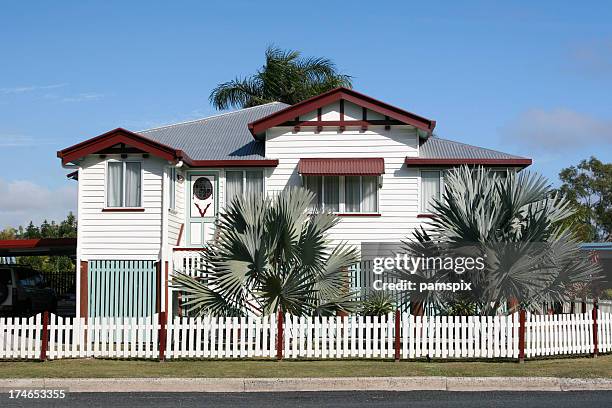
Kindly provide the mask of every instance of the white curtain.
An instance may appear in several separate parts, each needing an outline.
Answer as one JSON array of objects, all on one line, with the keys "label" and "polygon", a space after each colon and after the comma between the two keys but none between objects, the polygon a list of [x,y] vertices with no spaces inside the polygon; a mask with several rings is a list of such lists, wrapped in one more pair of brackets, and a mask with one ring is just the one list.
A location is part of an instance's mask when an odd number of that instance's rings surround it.
[{"label": "white curtain", "polygon": [[123,200],[123,162],[108,162],[107,189],[107,207],[121,207]]},{"label": "white curtain", "polygon": [[304,182],[304,187],[306,188],[315,194],[315,197],[311,206],[316,209],[321,209],[322,205],[322,185],[321,180],[323,179],[319,176],[304,176],[303,180]]},{"label": "white curtain", "polygon": [[324,178],[324,210],[332,212],[339,212],[339,177],[329,176]]},{"label": "white curtain", "polygon": [[365,213],[374,213],[378,212],[377,204],[377,200],[378,182],[376,176],[363,176],[362,179],[362,206],[361,211]]},{"label": "white curtain", "polygon": [[141,164],[136,162],[127,162],[125,168],[126,175],[125,176],[126,189],[125,206],[128,207],[141,207]]},{"label": "white curtain", "polygon": [[361,191],[360,184],[360,176],[345,176],[345,212],[360,212]]},{"label": "white curtain", "polygon": [[263,194],[263,171],[259,170],[255,171],[246,171],[246,194],[252,193],[256,193]]},{"label": "white curtain", "polygon": [[434,199],[440,199],[440,171],[421,171],[421,210],[425,213],[432,213],[433,211],[432,204]]},{"label": "white curtain", "polygon": [[226,197],[226,204],[230,204],[234,197],[242,195],[243,187],[243,171],[226,171],[226,180],[225,185]]}]

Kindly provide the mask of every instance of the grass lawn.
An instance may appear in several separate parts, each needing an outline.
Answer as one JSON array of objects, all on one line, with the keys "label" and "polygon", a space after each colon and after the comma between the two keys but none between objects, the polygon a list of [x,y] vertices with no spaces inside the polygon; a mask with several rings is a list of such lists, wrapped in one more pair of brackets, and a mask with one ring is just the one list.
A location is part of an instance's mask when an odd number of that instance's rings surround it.
[{"label": "grass lawn", "polygon": [[114,377],[216,377],[221,378],[244,377],[333,377],[378,376],[533,376],[556,377],[593,378],[599,377],[612,378],[612,354],[595,358],[572,358],[528,361],[523,364],[512,362],[438,362],[404,361],[400,362],[386,361],[343,360],[335,361],[209,361],[168,361],[161,363],[153,361],[129,361],[82,359],[39,362],[0,362],[0,378],[32,378],[36,377],[59,378]]}]

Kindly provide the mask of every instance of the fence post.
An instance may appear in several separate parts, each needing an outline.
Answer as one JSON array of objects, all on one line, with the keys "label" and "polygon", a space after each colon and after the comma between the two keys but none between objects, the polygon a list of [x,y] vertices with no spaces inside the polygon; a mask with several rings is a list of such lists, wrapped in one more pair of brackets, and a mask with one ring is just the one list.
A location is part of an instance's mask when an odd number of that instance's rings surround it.
[{"label": "fence post", "polygon": [[399,361],[400,359],[400,336],[401,326],[400,324],[401,314],[399,309],[396,309],[395,314],[395,361]]},{"label": "fence post", "polygon": [[159,312],[159,326],[160,324],[158,336],[159,344],[159,361],[165,361],[166,342],[167,332],[167,316],[166,311]]},{"label": "fence post", "polygon": [[598,355],[598,323],[597,319],[598,315],[598,303],[597,299],[594,299],[593,304],[592,314],[593,322],[593,342],[594,346],[593,353],[593,357],[597,357]]},{"label": "fence post", "polygon": [[283,332],[283,322],[284,318],[283,314],[282,309],[279,309],[278,313],[277,322],[277,360],[282,360],[283,358],[283,350],[284,346],[283,337],[284,333]]},{"label": "fence post", "polygon": [[519,323],[518,344],[519,350],[518,355],[519,363],[524,363],[525,357],[525,344],[526,322],[526,311],[522,307],[519,311]]},{"label": "fence post", "polygon": [[48,328],[49,322],[49,312],[45,311],[43,314],[41,343],[40,360],[42,361],[46,361],[47,357],[48,344],[49,340],[49,332]]}]

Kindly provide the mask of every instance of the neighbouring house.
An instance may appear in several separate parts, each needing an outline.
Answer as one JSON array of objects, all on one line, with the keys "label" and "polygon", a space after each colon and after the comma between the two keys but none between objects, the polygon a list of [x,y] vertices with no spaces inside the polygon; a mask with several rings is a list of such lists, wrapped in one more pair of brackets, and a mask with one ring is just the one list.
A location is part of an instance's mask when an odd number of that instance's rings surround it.
[{"label": "neighbouring house", "polygon": [[400,241],[430,215],[430,200],[441,195],[445,169],[462,164],[490,166],[505,172],[519,170],[531,164],[530,159],[440,138],[432,135],[436,122],[348,89],[338,88],[292,106],[276,102],[187,122],[136,132],[118,128],[57,152],[63,165],[73,170],[69,176],[78,180],[77,314],[81,316],[145,316],[158,311],[176,311],[178,302],[168,287],[168,279],[175,269],[196,274],[201,248],[213,237],[215,217],[234,196],[254,191],[272,194],[290,186],[305,186],[317,194],[317,206],[338,214],[343,220],[332,230],[331,239],[358,244],[363,241]]}]

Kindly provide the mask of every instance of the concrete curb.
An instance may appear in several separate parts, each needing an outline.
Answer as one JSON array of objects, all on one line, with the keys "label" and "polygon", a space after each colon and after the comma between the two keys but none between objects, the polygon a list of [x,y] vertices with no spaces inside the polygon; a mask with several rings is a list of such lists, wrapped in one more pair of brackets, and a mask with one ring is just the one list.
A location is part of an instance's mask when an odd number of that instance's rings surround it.
[{"label": "concrete curb", "polygon": [[423,390],[452,391],[591,391],[612,390],[612,379],[603,378],[591,379],[573,379],[542,377],[343,377],[339,378],[160,378],[148,378],[64,379],[52,378],[30,379],[0,379],[0,389],[24,389],[28,390],[45,389],[62,389],[68,392],[221,392],[270,392],[321,391],[419,391]]}]

